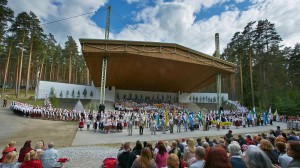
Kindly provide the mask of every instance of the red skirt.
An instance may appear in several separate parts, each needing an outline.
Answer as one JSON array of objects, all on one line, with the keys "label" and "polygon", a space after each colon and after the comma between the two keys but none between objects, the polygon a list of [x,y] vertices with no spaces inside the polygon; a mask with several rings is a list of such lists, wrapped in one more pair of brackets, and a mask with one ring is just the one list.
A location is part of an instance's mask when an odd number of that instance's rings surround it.
[{"label": "red skirt", "polygon": [[236,122],[235,120],[235,125],[236,127],[240,126],[240,122],[237,120]]}]

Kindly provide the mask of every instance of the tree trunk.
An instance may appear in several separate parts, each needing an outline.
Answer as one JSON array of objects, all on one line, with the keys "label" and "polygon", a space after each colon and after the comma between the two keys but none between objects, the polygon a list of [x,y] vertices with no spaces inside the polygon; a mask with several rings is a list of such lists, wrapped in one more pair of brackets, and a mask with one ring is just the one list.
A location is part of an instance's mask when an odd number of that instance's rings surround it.
[{"label": "tree trunk", "polygon": [[53,72],[53,55],[52,57],[52,61],[50,67],[50,81],[54,80],[53,79],[53,75],[54,77]]},{"label": "tree trunk", "polygon": [[44,71],[44,66],[45,58],[43,58],[43,60],[41,64],[40,73],[39,79],[42,79],[43,75],[44,77],[43,69]]},{"label": "tree trunk", "polygon": [[70,52],[69,61],[69,83],[71,83],[72,69],[72,52]]},{"label": "tree trunk", "polygon": [[4,93],[7,77],[7,73],[10,60],[11,51],[12,45],[12,43],[10,43],[10,45],[8,53],[5,67],[4,78],[2,88],[2,97],[4,97]]},{"label": "tree trunk", "polygon": [[250,50],[249,57],[250,55],[249,60],[249,62],[250,66],[249,64],[250,68],[250,79],[251,87],[252,101],[252,106],[255,107],[254,93],[253,80],[252,76],[253,78],[252,73],[252,59],[251,48],[250,46]]},{"label": "tree trunk", "polygon": [[17,62],[16,66],[15,64],[16,69],[15,67],[16,71],[15,73],[16,73],[15,79],[16,77],[15,82],[15,94],[17,98],[18,91],[18,87],[19,73],[19,69],[20,59],[20,55],[18,55]]},{"label": "tree trunk", "polygon": [[25,97],[27,97],[29,86],[30,75],[31,67],[31,61],[32,55],[33,41],[33,36],[31,39],[30,50],[28,62],[27,76],[26,83]]},{"label": "tree trunk", "polygon": [[25,37],[26,35],[24,30],[23,35],[22,44],[21,55],[20,60],[19,73],[18,78],[19,76],[18,80],[18,84],[17,89],[18,87],[16,98],[18,98],[20,93],[20,89],[22,74],[22,67],[23,61],[24,49],[25,43],[24,45],[25,41]]},{"label": "tree trunk", "polygon": [[240,57],[240,81],[241,87],[240,85],[241,89],[241,105],[243,105],[243,82],[242,67],[242,55],[240,54],[239,53]]},{"label": "tree trunk", "polygon": [[57,64],[57,68],[56,77],[56,82],[60,81],[59,80],[59,76],[61,76],[60,73],[60,66],[61,65]]}]

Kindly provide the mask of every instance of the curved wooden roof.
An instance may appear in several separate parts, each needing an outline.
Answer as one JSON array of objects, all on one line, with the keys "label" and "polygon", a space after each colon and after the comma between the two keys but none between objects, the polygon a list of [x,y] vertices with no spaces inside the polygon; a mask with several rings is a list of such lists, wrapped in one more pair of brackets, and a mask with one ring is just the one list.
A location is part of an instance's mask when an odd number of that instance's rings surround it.
[{"label": "curved wooden roof", "polygon": [[82,47],[82,52],[89,70],[92,79],[96,87],[100,87],[101,80],[102,63],[103,57],[107,56],[108,60],[106,86],[114,86],[118,89],[150,91],[171,92],[176,92],[180,91],[187,92],[191,92],[196,91],[203,87],[208,85],[216,80],[216,75],[219,71],[223,75],[229,75],[234,73],[235,65],[231,63],[182,46],[177,44],[169,43],[131,41],[111,40],[89,39],[79,39]]}]

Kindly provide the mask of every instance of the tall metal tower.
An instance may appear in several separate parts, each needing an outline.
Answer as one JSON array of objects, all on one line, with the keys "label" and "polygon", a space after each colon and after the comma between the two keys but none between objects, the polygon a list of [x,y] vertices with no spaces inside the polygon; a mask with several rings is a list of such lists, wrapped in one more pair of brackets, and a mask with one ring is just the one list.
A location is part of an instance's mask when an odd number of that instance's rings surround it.
[{"label": "tall metal tower", "polygon": [[[221,106],[222,101],[221,96],[221,73],[219,72],[218,71],[216,79],[217,87],[217,108],[218,110]],[[220,54],[219,41],[219,33],[216,33],[215,36],[215,54],[216,58],[220,58]]]},{"label": "tall metal tower", "polygon": [[[108,58],[106,55],[103,59],[102,66],[101,80],[100,95],[100,106],[104,107],[105,101],[105,96],[106,74],[107,70]],[[107,7],[106,22],[105,35],[105,39],[109,39],[110,24],[110,20],[111,6],[109,6]]]}]

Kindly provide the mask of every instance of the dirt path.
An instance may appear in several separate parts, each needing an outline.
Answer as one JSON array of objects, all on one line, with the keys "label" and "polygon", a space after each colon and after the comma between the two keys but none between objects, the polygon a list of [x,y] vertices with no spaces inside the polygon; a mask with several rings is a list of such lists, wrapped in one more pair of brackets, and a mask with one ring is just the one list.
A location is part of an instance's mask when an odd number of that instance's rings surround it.
[{"label": "dirt path", "polygon": [[9,108],[0,107],[0,150],[2,150],[5,145],[10,141],[13,140],[17,142],[17,149],[19,150],[23,145],[26,140],[32,140],[32,147],[34,147],[36,143],[41,140],[44,140],[46,144],[51,141],[55,142],[56,149],[57,148],[71,146],[77,131],[77,122],[52,121],[38,119],[34,119],[22,117],[14,114]]}]

